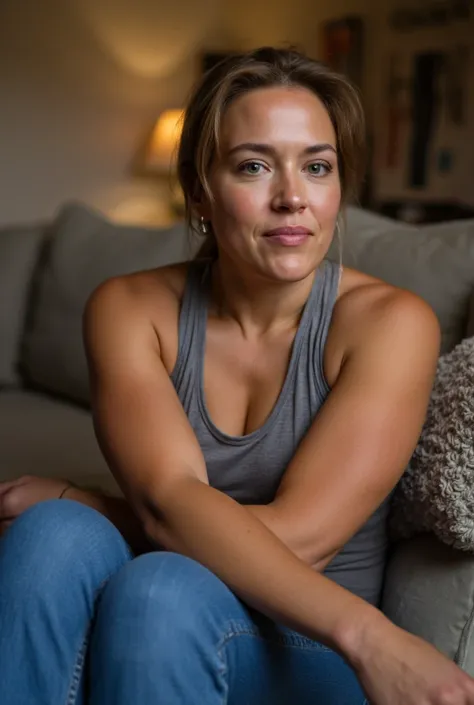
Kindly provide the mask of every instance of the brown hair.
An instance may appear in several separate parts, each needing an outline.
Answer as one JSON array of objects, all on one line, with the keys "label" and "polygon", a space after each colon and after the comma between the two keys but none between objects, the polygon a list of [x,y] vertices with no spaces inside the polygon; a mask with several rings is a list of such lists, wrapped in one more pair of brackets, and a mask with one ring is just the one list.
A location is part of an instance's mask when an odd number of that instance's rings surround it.
[{"label": "brown hair", "polygon": [[[298,86],[313,92],[324,104],[333,123],[337,140],[342,200],[343,205],[357,196],[365,174],[365,124],[363,108],[357,91],[345,77],[294,49],[263,47],[243,55],[229,56],[205,74],[192,95],[185,113],[177,160],[178,178],[184,194],[187,220],[191,230],[196,230],[193,209],[203,193],[212,201],[212,195],[207,178],[212,161],[219,148],[221,120],[226,109],[234,99],[255,89],[283,86]],[[207,240],[200,254],[211,255],[217,250],[212,230],[209,226]]]}]

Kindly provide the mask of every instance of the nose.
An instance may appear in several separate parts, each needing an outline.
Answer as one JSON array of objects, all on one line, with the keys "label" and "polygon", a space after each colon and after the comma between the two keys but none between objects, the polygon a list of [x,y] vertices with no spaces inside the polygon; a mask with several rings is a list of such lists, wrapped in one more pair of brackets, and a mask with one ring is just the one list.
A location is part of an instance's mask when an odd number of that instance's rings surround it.
[{"label": "nose", "polygon": [[307,205],[307,201],[305,184],[299,179],[297,175],[286,173],[281,175],[277,182],[273,198],[272,207],[279,212],[289,212],[294,213],[305,209]]}]

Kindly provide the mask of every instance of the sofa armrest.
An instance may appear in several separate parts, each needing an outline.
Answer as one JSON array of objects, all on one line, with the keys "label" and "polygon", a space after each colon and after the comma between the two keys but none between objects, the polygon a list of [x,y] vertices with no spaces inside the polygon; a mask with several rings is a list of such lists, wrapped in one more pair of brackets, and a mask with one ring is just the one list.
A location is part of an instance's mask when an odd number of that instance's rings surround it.
[{"label": "sofa armrest", "polygon": [[433,535],[423,534],[396,544],[393,548],[387,565],[381,609],[390,620],[402,628],[425,639],[454,661],[472,676],[474,676],[474,555],[454,549],[442,543]]}]

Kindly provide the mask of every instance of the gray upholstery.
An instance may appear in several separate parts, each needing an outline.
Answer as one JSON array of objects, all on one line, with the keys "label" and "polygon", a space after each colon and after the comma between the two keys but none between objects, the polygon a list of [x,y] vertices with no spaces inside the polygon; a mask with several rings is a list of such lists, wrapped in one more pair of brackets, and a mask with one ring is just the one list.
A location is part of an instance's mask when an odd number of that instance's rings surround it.
[{"label": "gray upholstery", "polygon": [[474,336],[474,290],[469,301],[468,320],[465,333],[466,337],[470,337]]},{"label": "gray upholstery", "polygon": [[65,403],[43,394],[11,389],[0,392],[0,480],[8,480],[27,474],[68,479],[86,486],[96,486],[108,491],[117,492],[117,486],[104,460],[95,437],[91,416],[89,412],[74,405]]},{"label": "gray upholstery", "polygon": [[385,614],[397,625],[425,639],[434,645],[474,676],[473,618],[474,614],[474,556],[451,548],[441,543],[432,535],[425,534],[399,543],[395,548],[387,569],[382,607]]},{"label": "gray upholstery", "polygon": [[185,228],[180,225],[166,230],[127,227],[115,225],[98,214],[79,205],[70,205],[62,210],[52,228],[50,246],[38,290],[38,298],[34,316],[25,337],[21,366],[28,380],[43,389],[85,403],[89,400],[87,368],[82,340],[82,313],[88,297],[99,284],[110,277],[185,260],[189,257],[190,247]]},{"label": "gray upholstery", "polygon": [[[450,351],[461,339],[464,333],[468,315],[469,300],[474,287],[474,220],[457,221],[444,224],[417,227],[411,227],[394,225],[390,228],[384,225],[377,234],[373,230],[361,237],[357,229],[351,228],[349,219],[349,227],[344,236],[343,261],[347,266],[352,266],[395,285],[412,291],[426,300],[437,314],[442,330],[442,352]],[[331,250],[332,257],[337,257],[336,245]]]},{"label": "gray upholstery", "polygon": [[44,226],[39,225],[23,228],[7,228],[0,230],[0,386],[18,384],[19,376],[16,369],[25,319],[27,301],[32,281],[32,274],[36,264],[44,232]]}]

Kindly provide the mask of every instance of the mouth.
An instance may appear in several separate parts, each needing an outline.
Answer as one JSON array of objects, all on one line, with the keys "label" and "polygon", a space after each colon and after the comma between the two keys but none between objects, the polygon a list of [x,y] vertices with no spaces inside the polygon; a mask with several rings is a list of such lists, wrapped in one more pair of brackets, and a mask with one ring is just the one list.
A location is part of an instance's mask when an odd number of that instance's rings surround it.
[{"label": "mouth", "polygon": [[312,235],[312,231],[307,228],[300,226],[288,226],[270,230],[264,233],[264,238],[270,242],[280,245],[294,247],[302,244],[308,240]]}]

